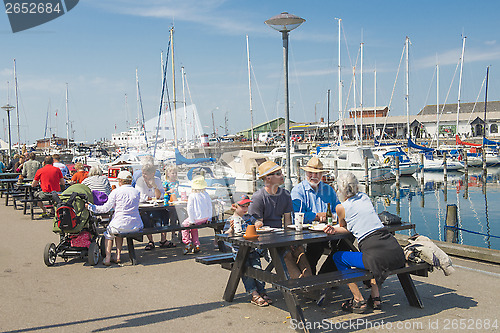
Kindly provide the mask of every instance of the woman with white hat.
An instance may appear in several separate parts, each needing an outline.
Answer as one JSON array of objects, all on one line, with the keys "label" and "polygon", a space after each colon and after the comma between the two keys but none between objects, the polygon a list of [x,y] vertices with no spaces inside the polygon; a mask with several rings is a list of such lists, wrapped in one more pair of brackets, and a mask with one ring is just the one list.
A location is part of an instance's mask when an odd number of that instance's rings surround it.
[{"label": "woman with white hat", "polygon": [[[182,222],[182,226],[186,227],[190,225],[197,225],[205,223],[212,218],[212,202],[206,190],[207,184],[203,175],[198,175],[193,178],[191,188],[192,190],[189,196],[187,206],[188,218]],[[188,230],[182,230],[182,240],[185,245],[183,252],[184,255],[192,251],[195,253],[200,251],[200,244],[198,234],[198,229],[190,229]]]},{"label": "woman with white hat", "polygon": [[142,220],[139,213],[139,207],[140,195],[139,191],[131,186],[132,180],[132,174],[128,171],[123,170],[117,175],[119,187],[111,192],[106,203],[102,206],[98,206],[90,204],[86,204],[87,209],[95,213],[105,213],[114,208],[114,214],[104,234],[105,240],[105,246],[106,256],[103,262],[106,266],[111,265],[111,252],[113,244],[113,239],[116,239],[116,256],[113,261],[117,263],[121,263],[121,254],[123,238],[114,236],[114,234],[132,232],[141,230],[143,226]]}]

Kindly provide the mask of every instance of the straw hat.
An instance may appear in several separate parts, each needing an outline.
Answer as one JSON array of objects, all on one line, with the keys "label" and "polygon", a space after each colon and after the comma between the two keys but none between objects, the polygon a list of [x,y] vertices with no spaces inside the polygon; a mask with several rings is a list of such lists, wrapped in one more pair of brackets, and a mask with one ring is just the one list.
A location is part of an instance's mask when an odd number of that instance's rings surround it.
[{"label": "straw hat", "polygon": [[132,180],[132,175],[129,171],[123,170],[121,171],[120,171],[117,177],[118,179],[127,180],[127,179]]},{"label": "straw hat", "polygon": [[311,158],[306,165],[306,166],[300,168],[308,172],[317,173],[321,172],[325,172],[326,170],[323,169],[323,165],[321,161],[320,161],[318,157],[315,156]]},{"label": "straw hat", "polygon": [[207,183],[205,180],[204,176],[200,175],[198,175],[193,178],[191,188],[194,189],[204,189],[207,187]]},{"label": "straw hat", "polygon": [[258,178],[262,178],[274,172],[282,169],[281,166],[277,165],[275,162],[271,161],[266,161],[259,165],[259,171]]}]

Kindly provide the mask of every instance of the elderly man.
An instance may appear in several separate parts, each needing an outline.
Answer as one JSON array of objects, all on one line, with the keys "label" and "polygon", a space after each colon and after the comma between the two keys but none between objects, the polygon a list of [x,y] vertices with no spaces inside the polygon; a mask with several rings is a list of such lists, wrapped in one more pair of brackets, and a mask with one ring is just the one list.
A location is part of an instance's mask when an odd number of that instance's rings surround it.
[{"label": "elderly man", "polygon": [[[32,183],[32,187],[36,187],[40,185],[42,189],[34,193],[34,198],[41,200],[52,199],[52,191],[61,192],[61,186],[64,186],[65,182],[62,173],[59,168],[53,166],[53,158],[50,156],[46,156],[44,160],[44,167],[40,168],[35,174],[34,179]],[[37,204],[42,210],[44,212],[39,216],[42,218],[48,217],[46,209],[42,201],[38,201]]]},{"label": "elderly man", "polygon": [[[280,166],[271,161],[267,161],[259,165],[259,173],[258,177],[264,181],[264,187],[257,191],[252,197],[252,202],[249,207],[248,213],[258,220],[255,224],[257,228],[263,225],[276,228],[287,227],[291,222],[291,214],[293,210],[293,206],[290,194],[286,189],[280,187],[284,182],[284,178]],[[303,254],[304,250],[302,246],[296,246],[288,249],[284,257],[287,268],[292,279],[312,275],[310,266]]]},{"label": "elderly man", "polygon": [[[163,200],[164,192],[163,185],[160,178],[155,176],[156,168],[153,164],[144,164],[141,169],[142,175],[137,180],[135,187],[140,193],[140,201],[145,202],[152,199]],[[153,219],[158,218],[164,221],[168,220],[168,216],[164,216],[162,211],[152,212],[150,216],[142,216],[146,226],[149,224],[147,220],[153,218]],[[160,247],[174,247],[173,243],[166,240],[166,233],[161,233]],[[145,248],[146,251],[153,250],[155,246],[152,235],[146,235],[149,241]]]},{"label": "elderly man", "polygon": [[32,152],[28,154],[29,160],[27,161],[23,164],[22,173],[22,178],[25,179],[33,179],[35,175],[37,170],[41,168],[41,164],[40,162],[36,160],[36,153]]},{"label": "elderly man", "polygon": [[[292,190],[291,195],[293,202],[294,212],[304,212],[304,223],[310,223],[313,221],[326,222],[326,213],[329,203],[333,212],[335,211],[335,207],[340,203],[333,188],[322,181],[324,171],[322,162],[316,157],[312,157],[302,169],[306,172],[306,179],[297,185]],[[306,250],[306,256],[311,266],[313,274],[316,274],[316,266],[323,253],[325,248],[329,248],[329,242],[322,242],[318,243],[309,243]],[[337,269],[332,259],[333,250],[320,269],[319,274],[333,271]],[[337,243],[332,244],[332,249],[337,251]],[[336,216],[334,216],[334,223],[336,220]]]}]

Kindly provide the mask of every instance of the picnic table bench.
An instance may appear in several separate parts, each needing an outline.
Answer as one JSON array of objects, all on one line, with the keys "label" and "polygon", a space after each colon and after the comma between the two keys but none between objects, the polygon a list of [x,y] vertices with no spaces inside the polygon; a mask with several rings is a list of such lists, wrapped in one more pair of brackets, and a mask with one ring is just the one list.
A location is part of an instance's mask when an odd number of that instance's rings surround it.
[{"label": "picnic table bench", "polygon": [[[133,265],[138,264],[135,253],[134,240],[142,241],[144,235],[173,232],[178,232],[184,230],[207,228],[212,228],[216,234],[221,232],[226,222],[223,220],[219,220],[217,216],[212,217],[211,221],[203,224],[195,225],[190,225],[185,227],[180,224],[178,216],[175,220],[170,218],[172,209],[177,209],[180,207],[173,206],[139,205],[139,211],[144,224],[144,228],[136,232],[114,234],[117,236],[122,237],[127,239],[127,245],[130,259]],[[148,215],[152,212],[157,212],[156,218],[149,218]]]},{"label": "picnic table bench", "polygon": [[[290,245],[300,245],[331,240],[341,240],[350,244],[353,249],[352,239],[349,234],[338,234],[330,235],[322,232],[307,230],[298,231],[286,229],[258,235],[259,239],[249,240],[239,236],[216,235],[216,240],[229,242],[240,247],[235,260],[230,253],[199,257],[195,261],[208,265],[220,264],[222,268],[229,269],[231,273],[224,292],[223,299],[229,302],[233,300],[240,278],[244,275],[269,283],[283,293],[286,304],[292,318],[305,324],[299,327],[304,327],[306,332],[305,319],[296,294],[355,282],[369,280],[374,277],[368,270],[354,269],[347,271],[338,271],[297,279],[291,279],[284,261],[284,253]],[[425,263],[418,264],[408,263],[404,267],[390,272],[390,275],[397,275],[410,305],[415,307],[424,308],[410,274],[426,276],[430,266]],[[269,250],[272,261],[264,270],[246,266],[245,263],[249,253],[253,248]],[[404,223],[400,225],[386,227],[390,232],[415,228],[413,224]]]}]

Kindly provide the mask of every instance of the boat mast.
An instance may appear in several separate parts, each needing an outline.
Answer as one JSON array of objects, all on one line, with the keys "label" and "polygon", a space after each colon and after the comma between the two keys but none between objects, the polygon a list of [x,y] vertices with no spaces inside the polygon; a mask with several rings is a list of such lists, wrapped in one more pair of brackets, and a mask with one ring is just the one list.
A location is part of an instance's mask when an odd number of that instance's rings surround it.
[{"label": "boat mast", "polygon": [[463,35],[462,39],[463,39],[462,51],[460,61],[460,68],[459,83],[458,94],[457,109],[456,128],[456,134],[459,134],[459,114],[460,110],[461,90],[462,79],[463,67],[464,54],[465,46],[465,42],[467,37]]},{"label": "boat mast", "polygon": [[[342,109],[343,111],[342,104],[342,92],[341,69],[341,47],[340,49],[341,41],[341,23],[342,19],[338,18],[337,17],[338,23],[338,90],[339,120],[339,143],[342,143],[343,135],[343,118]],[[328,133],[330,130],[330,128],[328,128]]]},{"label": "boat mast", "polygon": [[20,141],[21,143],[20,136],[20,131],[19,112],[18,92],[17,72],[16,71],[16,61],[15,59],[13,60],[14,64],[14,73],[15,87],[16,107],[17,127],[18,148],[17,150],[19,154],[20,152]]},{"label": "boat mast", "polygon": [[360,55],[361,59],[360,64],[360,106],[361,112],[360,129],[361,141],[361,145],[363,145],[363,48],[364,44],[365,43],[361,42],[360,47]]},{"label": "boat mast", "polygon": [[67,141],[67,148],[71,147],[70,146],[70,142],[69,125],[69,116],[68,99],[68,83],[66,83],[66,97],[65,101],[66,115],[66,123]]},{"label": "boat mast", "polygon": [[356,78],[355,74],[356,72],[356,68],[354,65],[353,70],[353,89],[354,93],[353,93],[354,113],[354,118],[355,132],[354,134],[356,138],[356,143],[358,146],[359,142],[359,135],[357,119],[357,115],[356,98]]},{"label": "boat mast", "polygon": [[376,101],[377,103],[376,96],[377,98],[376,89],[376,68],[374,71],[374,125],[373,130],[374,140],[376,140],[376,128],[377,112]]},{"label": "boat mast", "polygon": [[406,36],[405,44],[406,52],[406,97],[405,95],[406,101],[407,121],[407,138],[410,139],[411,137],[410,132],[409,113],[410,115],[409,95],[409,38],[410,37]]},{"label": "boat mast", "polygon": [[173,25],[170,31],[171,46],[172,62],[172,73],[173,87],[172,85],[173,93],[173,107],[174,129],[174,142],[176,149],[178,146],[177,123],[176,101],[175,77],[175,73],[174,52],[174,41],[173,36],[174,28]]},{"label": "boat mast", "polygon": [[188,136],[187,113],[186,104],[185,85],[185,75],[184,66],[181,66],[182,85],[183,99],[183,105],[184,119],[185,139],[185,143],[187,147]]},{"label": "boat mast", "polygon": [[436,67],[436,78],[437,84],[436,88],[437,94],[436,92],[437,97],[436,102],[436,116],[437,120],[436,124],[437,128],[436,134],[437,142],[437,146],[435,147],[439,148],[439,119],[440,121],[439,112],[439,64],[437,64]]},{"label": "boat mast", "polygon": [[247,55],[248,71],[248,75],[249,95],[249,103],[250,111],[251,129],[251,133],[252,151],[255,151],[254,146],[254,133],[253,114],[252,99],[251,78],[251,66],[250,59],[249,42],[248,35],[246,35]]}]

